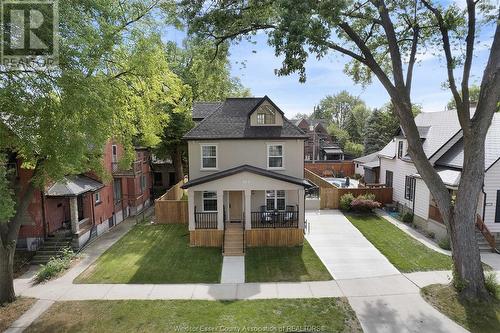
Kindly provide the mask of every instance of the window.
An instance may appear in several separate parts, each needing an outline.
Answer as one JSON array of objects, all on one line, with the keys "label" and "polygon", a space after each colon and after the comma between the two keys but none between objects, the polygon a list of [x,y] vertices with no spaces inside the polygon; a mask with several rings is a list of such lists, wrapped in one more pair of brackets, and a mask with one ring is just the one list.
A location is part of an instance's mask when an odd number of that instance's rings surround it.
[{"label": "window", "polygon": [[257,124],[261,125],[274,124],[275,124],[276,120],[276,111],[271,107],[267,105],[263,105],[265,106],[261,106],[257,112]]},{"label": "window", "polygon": [[497,191],[496,205],[495,222],[496,223],[500,223],[500,190]]},{"label": "window", "polygon": [[95,203],[96,205],[100,203],[101,203],[101,199],[100,192],[95,192]]},{"label": "window", "polygon": [[279,144],[272,144],[268,145],[268,168],[283,168],[283,145]]},{"label": "window", "polygon": [[274,210],[285,211],[286,207],[285,192],[284,190],[277,190],[279,191],[271,190],[267,190],[266,193],[266,210]]},{"label": "window", "polygon": [[113,188],[114,196],[114,200],[115,204],[121,201],[121,180],[119,179],[114,179]]},{"label": "window", "polygon": [[154,181],[154,185],[157,186],[162,186],[163,182],[162,172],[155,172],[153,173]]},{"label": "window", "polygon": [[117,147],[116,145],[112,145],[112,162],[116,163],[117,161]]},{"label": "window", "polygon": [[146,176],[143,174],[142,174],[140,179],[140,183],[141,193],[143,193],[146,188],[147,184],[146,183]]},{"label": "window", "polygon": [[388,187],[393,187],[393,172],[391,171],[386,170],[385,186],[386,185]]},{"label": "window", "polygon": [[399,141],[398,144],[398,158],[401,159],[403,155],[403,141]]},{"label": "window", "polygon": [[217,192],[213,191],[207,191],[203,192],[203,211],[206,212],[216,212],[217,210]]},{"label": "window", "polygon": [[415,182],[416,182],[415,178],[414,178],[410,176],[406,176],[405,183],[405,199],[412,201],[413,201],[415,189]]},{"label": "window", "polygon": [[215,145],[203,145],[201,146],[202,158],[202,169],[216,169],[217,167],[217,146]]}]

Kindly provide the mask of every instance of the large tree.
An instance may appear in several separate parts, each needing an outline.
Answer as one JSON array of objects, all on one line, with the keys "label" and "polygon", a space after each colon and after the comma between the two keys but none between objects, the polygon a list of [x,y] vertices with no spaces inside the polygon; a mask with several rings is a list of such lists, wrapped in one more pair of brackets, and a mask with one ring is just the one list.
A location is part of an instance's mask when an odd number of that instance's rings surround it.
[{"label": "large tree", "polygon": [[[267,32],[269,45],[274,46],[276,55],[283,56],[283,66],[277,70],[277,75],[286,75],[297,71],[302,82],[306,79],[306,61],[311,52],[319,59],[331,51],[342,54],[353,60],[345,69],[357,83],[368,83],[374,75],[389,94],[397,116],[407,138],[410,156],[419,173],[431,191],[450,234],[456,286],[461,285],[461,293],[463,297],[483,299],[488,297],[475,232],[476,211],[484,175],[485,138],[500,97],[500,29],[498,8],[493,9],[483,0],[467,0],[467,8],[462,10],[453,4],[442,4],[431,0],[409,1],[370,0],[366,1],[322,1],[310,0],[292,1],[284,0],[262,1],[226,1],[208,4],[202,0],[185,0],[183,4],[183,11],[190,23],[191,31],[213,39],[218,43],[240,39],[261,30]],[[464,164],[456,201],[452,204],[451,195],[424,152],[412,111],[411,89],[418,51],[425,52],[426,47],[441,50],[447,67],[447,83],[454,97],[463,134],[464,150]],[[470,107],[469,80],[475,45],[477,45],[478,11],[484,11],[480,17],[490,22],[495,30],[487,64],[484,70],[476,112],[471,116]],[[456,74],[460,72],[461,82],[457,83]]]},{"label": "large tree", "polygon": [[76,174],[92,170],[105,176],[102,164],[103,147],[107,140],[113,138],[124,145],[126,154],[122,163],[131,162],[134,155],[133,144],[153,145],[158,143],[162,129],[168,119],[162,110],[167,107],[175,109],[181,106],[180,102],[185,87],[174,73],[170,71],[161,40],[152,22],[153,18],[152,11],[159,1],[119,1],[78,0],[59,3],[60,23],[60,44],[59,65],[57,69],[42,71],[26,68],[21,72],[0,68],[0,152],[13,155],[31,175],[27,184],[20,184],[18,177],[10,177],[6,172],[4,163],[0,163],[0,206],[3,210],[0,214],[0,303],[13,301],[15,297],[13,285],[13,260],[18,233],[23,220],[29,216],[27,210],[36,190],[43,190],[48,181],[56,181],[69,174]]},{"label": "large tree", "polygon": [[334,95],[329,95],[323,98],[320,102],[318,106],[318,111],[316,111],[317,114],[322,116],[324,120],[325,119],[336,124],[342,128],[344,128],[346,122],[349,116],[352,112],[355,107],[360,104],[364,105],[364,102],[359,98],[350,94],[350,93],[344,90]]}]

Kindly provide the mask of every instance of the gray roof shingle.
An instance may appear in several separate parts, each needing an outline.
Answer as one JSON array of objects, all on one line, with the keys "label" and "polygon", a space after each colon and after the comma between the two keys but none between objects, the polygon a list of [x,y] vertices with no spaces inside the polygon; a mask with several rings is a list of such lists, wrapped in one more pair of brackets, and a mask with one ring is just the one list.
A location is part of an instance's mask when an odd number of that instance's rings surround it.
[{"label": "gray roof shingle", "polygon": [[186,139],[252,139],[285,138],[306,138],[304,132],[283,116],[283,126],[250,126],[250,115],[260,104],[266,100],[275,106],[278,112],[283,113],[267,96],[256,98],[229,98],[224,101],[217,110],[214,111],[183,137]]},{"label": "gray roof shingle", "polygon": [[61,180],[55,183],[46,190],[46,196],[77,196],[84,193],[96,191],[100,189],[105,186],[103,184],[86,176],[82,175],[77,175],[73,176],[66,176]]},{"label": "gray roof shingle", "polygon": [[193,105],[192,114],[192,119],[195,120],[201,120],[207,117],[219,108],[222,104],[222,102],[198,102]]}]

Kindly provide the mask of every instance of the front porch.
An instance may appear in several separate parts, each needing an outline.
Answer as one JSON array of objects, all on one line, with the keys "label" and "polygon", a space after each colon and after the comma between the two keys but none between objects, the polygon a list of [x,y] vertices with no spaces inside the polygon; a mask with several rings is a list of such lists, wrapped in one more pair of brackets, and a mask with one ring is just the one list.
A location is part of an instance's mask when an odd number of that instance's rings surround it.
[{"label": "front porch", "polygon": [[[228,236],[224,237],[225,231],[229,229],[240,229],[244,233],[241,246],[243,253],[245,247],[262,246],[290,246],[301,245],[303,241],[304,215],[304,189],[284,190],[250,190],[238,190],[192,191],[188,197],[192,199],[191,206],[188,199],[189,211],[191,215],[190,222],[191,246],[223,246],[225,237],[227,244]],[[233,242],[225,245],[235,245]]]}]

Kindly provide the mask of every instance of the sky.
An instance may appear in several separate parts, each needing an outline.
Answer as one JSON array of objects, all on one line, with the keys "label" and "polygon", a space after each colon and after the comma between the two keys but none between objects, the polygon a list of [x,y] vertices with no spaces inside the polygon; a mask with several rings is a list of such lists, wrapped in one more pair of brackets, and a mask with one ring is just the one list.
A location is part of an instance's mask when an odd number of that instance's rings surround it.
[{"label": "sky", "polygon": [[[259,33],[254,39],[255,44],[246,41],[231,46],[230,55],[232,75],[240,78],[243,85],[251,90],[252,95],[257,96],[268,95],[285,113],[288,118],[292,118],[297,113],[311,113],[314,105],[318,104],[321,99],[327,95],[332,95],[344,90],[363,99],[370,108],[379,108],[389,101],[389,95],[375,77],[372,84],[364,88],[354,83],[343,71],[344,65],[350,59],[334,52],[319,60],[311,55],[306,64],[306,71],[307,79],[305,83],[300,83],[297,75],[283,76],[279,77],[273,72],[281,66],[281,59],[275,57],[273,48],[266,43],[267,36]],[[425,112],[443,111],[451,97],[451,93],[448,88],[443,88],[443,84],[447,79],[445,60],[427,53],[419,55],[419,61],[414,70],[414,76],[412,88],[412,97],[413,103],[420,104]],[[488,41],[477,45],[471,73],[471,83],[479,83],[486,63],[489,52]],[[486,30],[481,33],[481,39],[487,41],[492,39],[493,30]]]}]

